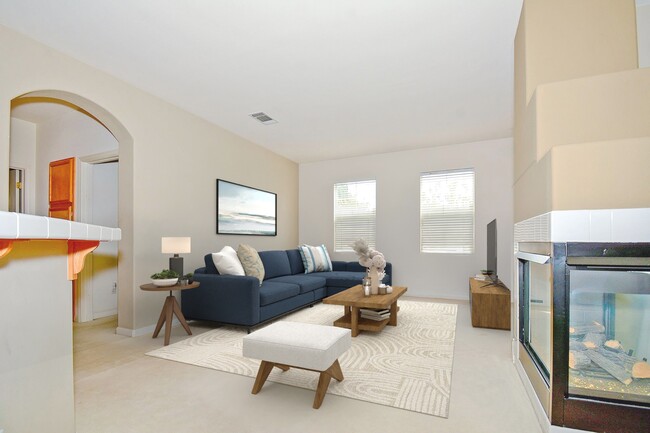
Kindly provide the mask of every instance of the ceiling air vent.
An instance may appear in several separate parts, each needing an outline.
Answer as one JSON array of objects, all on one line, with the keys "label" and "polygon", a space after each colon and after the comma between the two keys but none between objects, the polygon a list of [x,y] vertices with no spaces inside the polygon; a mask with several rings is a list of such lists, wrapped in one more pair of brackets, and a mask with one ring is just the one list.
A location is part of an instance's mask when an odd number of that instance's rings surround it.
[{"label": "ceiling air vent", "polygon": [[261,123],[266,125],[271,124],[277,123],[277,120],[274,119],[270,117],[270,116],[263,112],[256,112],[258,113],[253,113],[248,116],[250,116],[256,119],[261,122]]}]

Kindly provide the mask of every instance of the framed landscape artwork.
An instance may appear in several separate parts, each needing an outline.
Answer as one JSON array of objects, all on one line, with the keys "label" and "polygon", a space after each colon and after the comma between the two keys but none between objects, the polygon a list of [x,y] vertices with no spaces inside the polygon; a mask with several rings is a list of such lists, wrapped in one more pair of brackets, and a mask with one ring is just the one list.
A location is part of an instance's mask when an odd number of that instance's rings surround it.
[{"label": "framed landscape artwork", "polygon": [[218,179],[217,179],[217,234],[252,235],[277,236],[277,194]]}]

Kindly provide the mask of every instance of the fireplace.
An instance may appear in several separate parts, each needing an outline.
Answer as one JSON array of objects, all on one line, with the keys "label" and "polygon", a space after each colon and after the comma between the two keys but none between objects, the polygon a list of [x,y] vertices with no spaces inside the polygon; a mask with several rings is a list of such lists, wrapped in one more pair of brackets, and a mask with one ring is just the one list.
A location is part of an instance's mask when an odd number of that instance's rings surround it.
[{"label": "fireplace", "polygon": [[650,425],[650,293],[650,243],[585,243],[577,242],[559,243],[532,242],[518,244],[519,280],[519,359],[552,425],[599,432],[647,432]]}]

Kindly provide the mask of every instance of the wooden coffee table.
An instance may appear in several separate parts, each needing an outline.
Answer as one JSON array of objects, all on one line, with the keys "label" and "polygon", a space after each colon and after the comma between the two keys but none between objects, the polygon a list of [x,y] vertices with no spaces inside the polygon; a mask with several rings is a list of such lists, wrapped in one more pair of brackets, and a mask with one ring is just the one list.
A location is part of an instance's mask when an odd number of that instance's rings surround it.
[{"label": "wooden coffee table", "polygon": [[[351,333],[352,337],[356,337],[360,331],[367,331],[378,332],[384,329],[385,325],[397,326],[397,310],[398,312],[397,300],[407,291],[407,287],[393,286],[393,292],[389,294],[364,296],[362,285],[357,285],[344,291],[326,298],[321,301],[325,304],[344,305],[344,315],[333,323],[336,326],[351,329]],[[360,317],[360,308],[377,309],[386,309],[390,308],[390,318],[381,321],[377,321],[363,318]]]}]

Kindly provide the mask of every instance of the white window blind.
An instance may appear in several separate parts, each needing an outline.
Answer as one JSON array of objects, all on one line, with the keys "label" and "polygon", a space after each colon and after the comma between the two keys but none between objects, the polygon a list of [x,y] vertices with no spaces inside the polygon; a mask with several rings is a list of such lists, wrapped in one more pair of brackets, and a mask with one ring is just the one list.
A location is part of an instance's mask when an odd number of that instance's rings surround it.
[{"label": "white window blind", "polygon": [[376,216],[376,184],[375,180],[340,183],[334,184],[334,245],[335,251],[352,251],[352,244],[359,239],[365,239],[371,248],[375,248]]},{"label": "white window blind", "polygon": [[456,170],[422,173],[420,177],[420,228],[421,252],[433,253],[468,254],[474,252],[474,224],[475,178],[473,168]]}]

